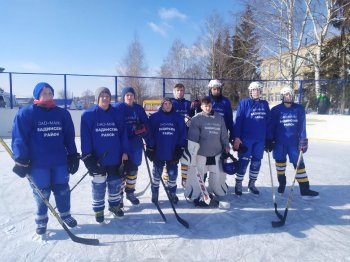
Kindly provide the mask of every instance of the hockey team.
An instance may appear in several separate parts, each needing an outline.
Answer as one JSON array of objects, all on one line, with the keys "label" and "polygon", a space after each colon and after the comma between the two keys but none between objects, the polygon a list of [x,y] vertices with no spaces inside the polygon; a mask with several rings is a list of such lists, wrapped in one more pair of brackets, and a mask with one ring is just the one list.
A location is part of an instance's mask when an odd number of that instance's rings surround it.
[{"label": "hockey team", "polygon": [[[240,197],[243,193],[243,179],[249,165],[248,191],[255,195],[260,193],[256,185],[264,152],[273,152],[279,185],[277,193],[284,194],[287,182],[286,174],[287,156],[294,166],[302,197],[308,199],[318,198],[320,193],[311,190],[302,155],[308,148],[305,111],[301,105],[294,103],[294,90],[288,86],[283,87],[280,93],[281,103],[270,110],[268,103],[262,99],[262,86],[258,81],[249,84],[249,98],[242,99],[239,103],[234,122],[232,109],[229,99],[222,94],[223,84],[215,78],[208,83],[209,96],[190,102],[184,98],[185,88],[181,83],[174,85],[174,98],[164,98],[158,111],[148,117],[142,107],[136,103],[136,94],[133,87],[122,88],[122,102],[112,105],[110,90],[105,87],[97,88],[95,95],[95,105],[84,112],[81,117],[81,155],[77,152],[74,125],[69,112],[55,105],[53,86],[44,82],[38,83],[33,90],[34,101],[32,105],[19,110],[14,120],[12,135],[12,147],[15,164],[12,171],[20,177],[31,176],[33,195],[36,205],[36,233],[40,235],[45,234],[48,222],[48,208],[43,199],[35,189],[39,189],[48,201],[52,192],[56,201],[58,213],[64,223],[71,227],[77,226],[77,222],[71,215],[69,176],[77,172],[80,160],[83,161],[91,177],[92,198],[91,203],[96,222],[103,223],[105,219],[105,198],[107,190],[108,210],[119,218],[124,215],[123,204],[124,197],[134,205],[139,205],[140,201],[134,193],[143,153],[148,157],[144,160],[153,162],[151,186],[152,202],[158,205],[160,185],[164,177],[167,193],[172,204],[178,204],[177,188],[178,164],[181,166],[181,183],[184,190],[185,198],[200,207],[217,206],[227,194],[226,174],[235,175],[235,194]],[[234,158],[230,152],[230,143],[233,150],[238,151],[238,160]],[[206,192],[210,195],[210,204],[204,197]],[[203,189],[203,184],[207,181],[208,187]]]}]

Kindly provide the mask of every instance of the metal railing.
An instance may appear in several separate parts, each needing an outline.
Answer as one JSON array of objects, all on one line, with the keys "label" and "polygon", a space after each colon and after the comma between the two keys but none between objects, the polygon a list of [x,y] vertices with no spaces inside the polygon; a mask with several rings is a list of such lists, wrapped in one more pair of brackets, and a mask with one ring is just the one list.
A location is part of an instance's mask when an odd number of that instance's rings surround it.
[{"label": "metal railing", "polygon": [[[30,90],[25,92],[21,97],[31,97],[31,93],[34,87],[37,82],[48,82],[52,81],[56,83],[54,86],[56,92],[58,87],[62,88],[62,93],[61,97],[64,101],[63,107],[68,108],[67,102],[70,95],[69,92],[81,93],[83,89],[94,90],[98,87],[103,86],[110,87],[116,103],[122,86],[129,85],[135,81],[139,81],[135,84],[141,86],[143,90],[143,98],[159,98],[172,95],[172,88],[176,83],[180,82],[184,84],[191,99],[199,98],[209,93],[207,86],[209,78],[178,78],[143,76],[101,75],[95,74],[91,75],[87,74],[30,73],[16,72],[0,72],[0,86],[4,89],[8,88],[10,96],[10,108],[14,108],[13,101],[14,93],[18,93],[19,90]],[[223,92],[231,101],[233,107],[236,107],[240,99],[249,95],[247,88],[252,81],[259,81],[264,85],[263,94],[263,98],[267,100],[272,105],[280,103],[279,92],[282,86],[291,84],[289,80],[245,80],[221,79],[224,84]],[[349,112],[350,102],[350,80],[346,79],[339,79],[335,80],[320,80],[321,91],[325,91],[330,101],[329,113],[343,113]],[[293,85],[296,93],[296,101],[304,105],[308,111],[313,111],[317,110],[318,104],[318,98],[316,95],[315,84],[315,80],[296,80]],[[75,97],[82,97],[80,95]]]}]

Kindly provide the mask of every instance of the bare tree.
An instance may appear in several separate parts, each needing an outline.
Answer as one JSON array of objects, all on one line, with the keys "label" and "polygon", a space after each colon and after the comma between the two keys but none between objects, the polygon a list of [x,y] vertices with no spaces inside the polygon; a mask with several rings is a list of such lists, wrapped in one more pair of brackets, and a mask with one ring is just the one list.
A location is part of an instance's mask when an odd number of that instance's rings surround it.
[{"label": "bare tree", "polygon": [[212,79],[220,77],[216,75],[217,70],[216,69],[218,65],[219,57],[219,53],[217,49],[217,42],[221,34],[224,30],[225,26],[223,20],[221,16],[217,11],[213,11],[213,13],[205,20],[204,25],[202,31],[202,36],[201,41],[203,45],[201,46],[205,49],[207,56],[207,67],[208,73]]},{"label": "bare tree", "polygon": [[94,96],[94,92],[88,89],[83,92],[82,93],[82,100],[84,108],[88,108],[93,105],[95,99]]},{"label": "bare tree", "polygon": [[[328,63],[328,59],[332,59],[332,57],[326,58],[322,58],[322,52],[325,47],[327,42],[331,37],[335,35],[335,32],[331,32],[331,28],[335,22],[339,21],[339,12],[342,10],[347,10],[349,5],[349,1],[323,0],[304,0],[308,10],[311,26],[311,30],[307,33],[311,40],[315,43],[313,49],[309,47],[309,54],[310,62],[312,62],[314,69],[315,91],[316,97],[318,97],[321,89],[320,84],[321,69],[324,64]],[[339,49],[334,52],[341,52],[344,50]],[[345,20],[349,19],[344,17]]]},{"label": "bare tree", "polygon": [[145,59],[143,48],[140,42],[136,33],[135,32],[134,41],[130,45],[127,52],[126,56],[123,60],[123,65],[116,72],[121,75],[126,76],[122,81],[125,86],[130,86],[134,88],[136,93],[136,97],[140,102],[145,97],[147,89],[147,84],[144,78],[138,78],[138,77],[147,75],[148,70],[148,66]]},{"label": "bare tree", "polygon": [[275,61],[277,61],[277,69],[278,75],[270,75],[274,78],[279,78],[287,80],[291,80],[291,85],[293,85],[294,81],[298,78],[300,69],[303,65],[304,54],[302,54],[301,50],[303,46],[303,41],[305,33],[305,28],[307,24],[308,11],[303,4],[303,1],[309,2],[313,0],[283,0],[278,1],[274,0],[268,0],[264,1],[258,0],[247,0],[255,14],[253,21],[247,21],[253,23],[256,28],[259,35],[261,49],[260,50],[260,55],[269,57]]},{"label": "bare tree", "polygon": [[173,87],[176,83],[181,82],[185,85],[186,93],[190,93],[192,98],[196,98],[200,97],[203,93],[203,87],[206,83],[199,81],[193,80],[193,78],[201,78],[205,76],[205,70],[203,70],[202,61],[201,59],[202,55],[200,51],[196,45],[189,48],[180,40],[176,38],[173,43],[166,58],[165,58],[161,67],[161,75],[165,77],[176,78],[192,78],[192,80],[167,80],[167,85]]}]

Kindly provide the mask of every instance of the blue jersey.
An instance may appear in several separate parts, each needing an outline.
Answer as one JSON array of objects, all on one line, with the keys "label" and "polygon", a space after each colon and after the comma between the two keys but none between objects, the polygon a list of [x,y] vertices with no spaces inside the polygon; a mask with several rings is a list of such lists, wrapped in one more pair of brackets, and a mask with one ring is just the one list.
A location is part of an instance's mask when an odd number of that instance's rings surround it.
[{"label": "blue jersey", "polygon": [[[134,103],[130,106],[123,102],[116,104],[116,109],[121,112],[124,116],[129,143],[129,152],[132,156],[136,151],[136,154],[142,153],[143,142],[142,138],[145,139],[146,144],[150,143],[151,136],[149,130],[149,120],[147,116],[143,107],[138,104]],[[142,125],[146,130],[144,134],[140,135],[137,135],[137,129]],[[137,157],[138,160],[141,157]],[[140,163],[134,163],[139,165]]]},{"label": "blue jersey", "polygon": [[229,132],[229,139],[231,140],[235,138],[234,133],[233,114],[231,104],[228,98],[225,97],[221,95],[220,98],[215,98],[210,94],[208,98],[211,100],[213,110],[221,115],[224,119],[226,126],[226,127]]},{"label": "blue jersey", "polygon": [[164,161],[172,160],[176,145],[184,146],[186,141],[186,126],[183,117],[179,114],[173,110],[167,113],[160,108],[158,112],[155,113],[150,116],[150,124],[153,143],[149,145],[156,147],[156,159],[159,160],[166,160]]},{"label": "blue jersey", "polygon": [[67,164],[67,154],[77,153],[75,142],[75,132],[74,127],[70,113],[65,109],[58,107],[48,109],[36,105],[32,105],[19,110],[14,120],[12,135],[12,148],[14,156],[14,159],[30,160],[32,167],[36,168],[37,167],[41,168],[54,167]]},{"label": "blue jersey", "polygon": [[270,110],[267,101],[263,100],[258,100],[256,101],[250,98],[247,98],[240,101],[237,109],[235,125],[234,126],[235,137],[242,139],[261,140],[265,141],[267,134],[267,130],[270,119]]},{"label": "blue jersey", "polygon": [[128,139],[125,126],[123,114],[114,107],[110,106],[108,110],[104,110],[97,105],[96,105],[83,112],[81,119],[81,148],[83,157],[89,154],[94,154],[99,160],[106,151],[108,153],[100,162],[102,166],[113,165],[117,165],[121,163],[121,157],[123,153],[128,154]]},{"label": "blue jersey", "polygon": [[184,99],[178,99],[172,98],[172,104],[175,111],[184,117],[187,115],[188,117],[190,114],[190,112],[191,102],[183,98]]},{"label": "blue jersey", "polygon": [[275,141],[276,143],[284,145],[290,145],[297,146],[300,139],[307,139],[306,128],[306,120],[304,107],[301,105],[293,103],[290,108],[287,107],[282,103],[271,109],[271,122],[269,130],[269,138]]}]

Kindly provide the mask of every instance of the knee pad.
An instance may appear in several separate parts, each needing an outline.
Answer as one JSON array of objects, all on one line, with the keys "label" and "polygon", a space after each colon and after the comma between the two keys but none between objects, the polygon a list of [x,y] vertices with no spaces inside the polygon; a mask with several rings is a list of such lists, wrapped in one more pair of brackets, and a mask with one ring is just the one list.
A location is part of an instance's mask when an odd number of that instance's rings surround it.
[{"label": "knee pad", "polygon": [[261,171],[260,170],[261,164],[261,160],[257,159],[252,159],[251,162],[250,167],[250,171],[257,172]]},{"label": "knee pad", "polygon": [[58,195],[65,195],[69,193],[70,193],[70,191],[69,184],[67,183],[63,184],[56,184],[52,186],[52,190],[55,196]]},{"label": "knee pad", "polygon": [[93,178],[92,183],[97,184],[101,184],[106,182],[107,178],[105,175],[97,175],[93,176]]},{"label": "knee pad", "polygon": [[246,172],[247,167],[250,161],[250,158],[246,157],[244,157],[240,159],[239,160],[237,164],[237,174],[242,174],[243,176]]}]

